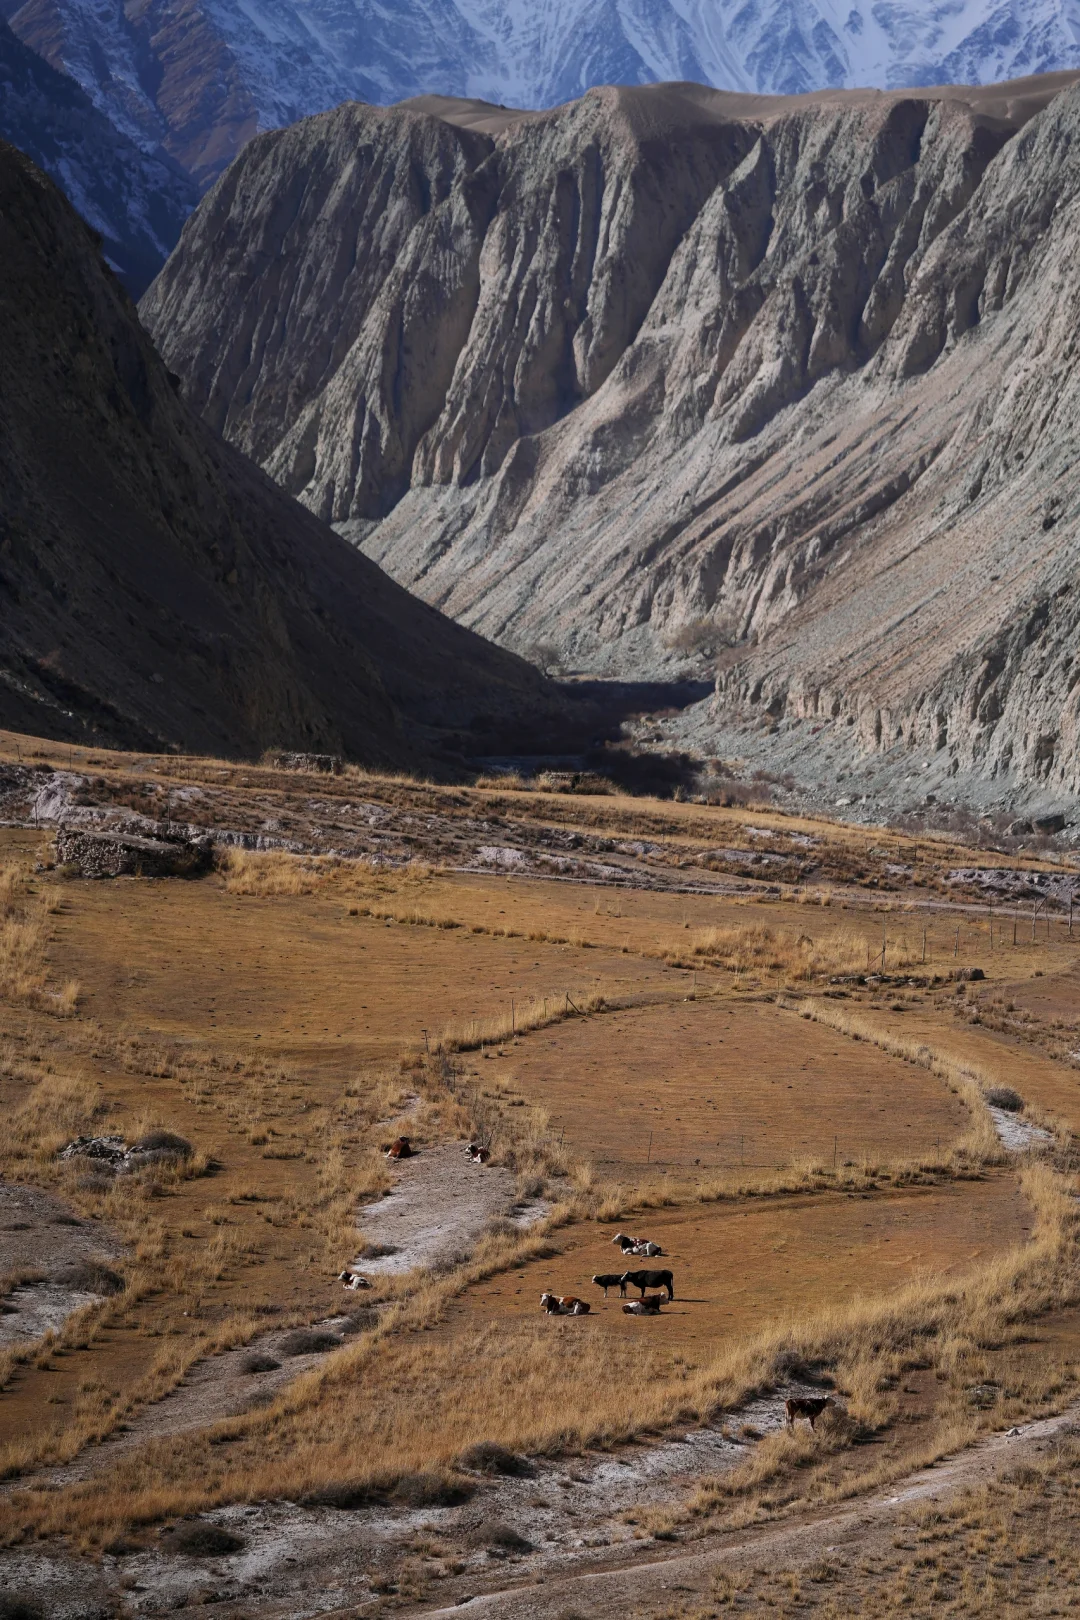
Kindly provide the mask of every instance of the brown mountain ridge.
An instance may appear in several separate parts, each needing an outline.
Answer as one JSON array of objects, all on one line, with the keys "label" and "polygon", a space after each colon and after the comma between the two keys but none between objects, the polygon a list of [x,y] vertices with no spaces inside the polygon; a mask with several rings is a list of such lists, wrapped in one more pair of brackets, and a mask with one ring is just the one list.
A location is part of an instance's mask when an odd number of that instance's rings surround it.
[{"label": "brown mountain ridge", "polygon": [[87,228],[55,186],[16,149],[0,143],[0,578],[0,726],[34,733],[135,747],[249,755],[272,745],[337,750],[362,761],[419,766],[452,735],[455,749],[478,717],[485,737],[557,707],[539,672],[410,596],[208,429],[182,400]]},{"label": "brown mountain ridge", "polygon": [[1075,330],[1080,299],[1080,92],[1073,74],[974,89],[826,93],[789,99],[731,96],[688,84],[599,90],[549,113],[520,115],[432,98],[390,109],[352,105],[253,140],[200,206],[141,309],[190,401],[207,420],[410,589],[508,647],[555,646],[567,668],[626,678],[720,671],[715,699],[664,732],[699,749],[835,784],[905,802],[927,790],[984,803],[1067,799],[1080,788],[1074,660],[1078,536]]}]

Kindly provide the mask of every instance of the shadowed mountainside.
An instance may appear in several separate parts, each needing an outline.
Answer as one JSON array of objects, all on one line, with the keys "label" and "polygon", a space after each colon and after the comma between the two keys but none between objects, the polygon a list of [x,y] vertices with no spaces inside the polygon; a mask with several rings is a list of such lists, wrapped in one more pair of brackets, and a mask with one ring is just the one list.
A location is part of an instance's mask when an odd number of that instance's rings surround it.
[{"label": "shadowed mountainside", "polygon": [[0,14],[0,138],[10,141],[53,177],[86,220],[101,234],[104,252],[135,298],[147,287],[178,240],[180,229],[198,196],[194,182],[161,149],[145,151],[110,124],[75,81],[49,65],[16,37]]},{"label": "shadowed mountainside", "polygon": [[204,201],[141,308],[191,402],[215,426],[414,591],[507,646],[557,645],[567,665],[616,676],[702,671],[722,652],[718,707],[698,721],[694,744],[715,750],[729,724],[837,730],[844,758],[919,750],[945,784],[961,776],[1059,795],[1080,789],[1073,655],[1079,510],[1067,475],[1078,453],[1074,332],[1080,293],[1074,246],[1080,226],[1080,93],[1071,74],[980,89],[835,93],[787,99],[727,95],[688,85],[597,91],[550,113],[525,115],[432,99],[390,110],[352,105],[254,141]]},{"label": "shadowed mountainside", "polygon": [[356,760],[423,764],[447,728],[510,726],[552,709],[551,690],[536,670],[417,602],[206,428],[183,402],[86,228],[54,185],[16,149],[0,144],[0,586],[4,602],[4,634],[0,649],[0,724],[18,730],[146,748],[249,754],[269,745],[340,749]]}]

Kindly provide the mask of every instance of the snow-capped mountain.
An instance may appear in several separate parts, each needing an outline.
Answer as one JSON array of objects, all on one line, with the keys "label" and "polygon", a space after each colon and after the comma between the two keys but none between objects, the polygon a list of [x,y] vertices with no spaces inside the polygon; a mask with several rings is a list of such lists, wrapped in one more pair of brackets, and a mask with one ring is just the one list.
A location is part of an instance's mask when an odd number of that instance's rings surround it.
[{"label": "snow-capped mountain", "polygon": [[141,295],[177,242],[184,221],[197,199],[197,189],[189,176],[163,150],[149,151],[130,139],[96,110],[78,84],[52,67],[17,38],[0,17],[0,138],[18,147],[57,181],[84,219],[100,234],[104,253],[135,299]]},{"label": "snow-capped mountain", "polygon": [[18,36],[81,83],[100,111],[144,147],[162,144],[204,184],[211,182],[256,130],[280,126],[348,99],[390,102],[425,93],[474,97],[514,106],[543,107],[573,99],[595,84],[692,79],[732,90],[790,94],[837,86],[921,86],[948,81],[989,82],[1080,65],[1080,0],[24,0],[0,0]]}]

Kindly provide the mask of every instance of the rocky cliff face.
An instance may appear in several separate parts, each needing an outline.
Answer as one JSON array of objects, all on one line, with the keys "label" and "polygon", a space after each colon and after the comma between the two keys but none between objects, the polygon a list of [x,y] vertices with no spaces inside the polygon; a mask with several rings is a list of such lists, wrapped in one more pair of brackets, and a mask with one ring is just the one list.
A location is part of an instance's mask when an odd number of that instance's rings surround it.
[{"label": "rocky cliff face", "polygon": [[1080,205],[1080,91],[1067,76],[969,92],[819,96],[792,101],[729,97],[687,86],[593,92],[571,107],[521,118],[456,103],[387,110],[347,108],[254,142],[201,206],[142,309],[192,403],[314,510],[339,525],[400,580],[462,621],[514,647],[557,645],[568,666],[623,675],[699,669],[723,646],[716,706],[685,735],[716,753],[736,718],[820,756],[822,727],[835,736],[837,773],[856,759],[888,754],[904,777],[914,755],[938,789],[962,778],[1055,795],[1080,789],[1074,654],[1080,513],[1068,474],[1080,451],[1075,405]]},{"label": "rocky cliff face", "polygon": [[270,745],[341,752],[358,759],[415,766],[430,758],[447,728],[465,732],[479,715],[488,734],[516,716],[535,717],[548,701],[547,689],[536,671],[416,601],[221,441],[184,405],[86,227],[46,176],[13,148],[0,142],[0,586],[5,607],[0,657],[0,725],[21,731],[143,748],[250,754]]},{"label": "rocky cliff face", "polygon": [[75,80],[56,70],[19,40],[0,17],[0,138],[10,141],[52,175],[87,222],[101,235],[104,251],[134,298],[141,295],[177,242],[183,222],[197,199],[197,188],[187,174],[161,150],[146,151],[114,127],[92,104]]}]

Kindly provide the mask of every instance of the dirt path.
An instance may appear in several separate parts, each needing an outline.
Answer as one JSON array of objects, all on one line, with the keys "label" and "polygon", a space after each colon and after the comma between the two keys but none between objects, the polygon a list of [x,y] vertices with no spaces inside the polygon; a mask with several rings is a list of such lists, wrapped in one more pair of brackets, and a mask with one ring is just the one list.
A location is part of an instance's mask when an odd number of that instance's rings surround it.
[{"label": "dirt path", "polygon": [[506,1588],[471,1597],[459,1596],[448,1608],[425,1605],[406,1611],[436,1617],[465,1613],[495,1620],[549,1620],[572,1615],[589,1616],[591,1620],[649,1612],[653,1606],[669,1601],[674,1590],[685,1600],[706,1595],[720,1570],[765,1564],[774,1568],[798,1568],[843,1548],[856,1546],[863,1555],[891,1533],[896,1517],[922,1501],[939,1500],[963,1488],[979,1487],[1004,1469],[1034,1455],[1080,1418],[1080,1407],[1074,1406],[1058,1415],[991,1436],[954,1457],[911,1476],[876,1495],[788,1523],[745,1531],[698,1548],[658,1557],[653,1547],[650,1556],[619,1567],[563,1575],[548,1573],[541,1584]]},{"label": "dirt path", "polygon": [[504,1216],[523,1229],[542,1218],[547,1208],[541,1202],[515,1203],[515,1174],[507,1168],[472,1163],[464,1154],[464,1141],[425,1149],[414,1158],[399,1163],[397,1180],[391,1192],[361,1212],[361,1222],[367,1246],[385,1249],[383,1254],[371,1258],[359,1257],[354,1265],[366,1276],[400,1274],[418,1268],[445,1268],[466,1258],[492,1220]]}]

